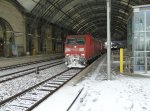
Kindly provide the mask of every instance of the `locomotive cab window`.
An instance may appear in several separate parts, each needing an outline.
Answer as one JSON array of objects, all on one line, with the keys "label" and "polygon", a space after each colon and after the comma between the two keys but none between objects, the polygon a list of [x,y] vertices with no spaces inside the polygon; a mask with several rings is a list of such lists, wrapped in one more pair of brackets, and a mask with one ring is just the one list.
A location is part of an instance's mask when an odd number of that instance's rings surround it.
[{"label": "locomotive cab window", "polygon": [[81,45],[85,44],[85,39],[83,38],[69,38],[66,40],[66,44],[68,44],[72,45],[77,44]]},{"label": "locomotive cab window", "polygon": [[83,38],[78,38],[77,40],[76,38],[76,43],[79,44],[85,44],[85,39]]}]

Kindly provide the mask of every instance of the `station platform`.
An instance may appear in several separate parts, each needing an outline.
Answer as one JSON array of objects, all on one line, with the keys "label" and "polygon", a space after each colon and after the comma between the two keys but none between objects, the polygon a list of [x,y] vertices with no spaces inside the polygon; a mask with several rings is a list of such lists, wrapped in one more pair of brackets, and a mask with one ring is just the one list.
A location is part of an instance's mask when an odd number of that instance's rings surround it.
[{"label": "station platform", "polygon": [[[150,78],[148,77],[134,75],[134,76],[119,73],[118,66],[119,68],[119,63],[117,60],[113,59],[111,67],[112,68],[111,73],[111,80],[107,80],[107,59],[106,55],[104,55],[90,65],[87,69],[83,71],[78,75],[49,97],[38,106],[31,111],[51,111],[49,110],[56,111],[108,111],[126,111],[127,107],[129,110],[133,104],[132,110],[136,111],[139,109],[141,111],[145,111],[145,109],[149,109],[150,105],[149,99],[150,97],[150,86],[148,85]],[[142,104],[144,99],[144,110],[141,108],[143,108]]]},{"label": "station platform", "polygon": [[8,58],[4,57],[0,57],[0,67],[4,67],[13,65],[17,65],[18,64],[31,62],[43,60],[48,59],[52,59],[61,57],[65,56],[61,53],[56,53],[58,54],[51,54],[41,55],[27,56],[16,57]]}]

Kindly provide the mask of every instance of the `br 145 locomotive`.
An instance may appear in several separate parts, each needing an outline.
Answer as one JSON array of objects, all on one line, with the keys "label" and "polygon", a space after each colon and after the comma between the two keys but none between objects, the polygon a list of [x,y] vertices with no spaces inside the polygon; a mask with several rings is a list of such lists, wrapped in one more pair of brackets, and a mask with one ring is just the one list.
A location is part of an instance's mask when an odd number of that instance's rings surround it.
[{"label": "br 145 locomotive", "polygon": [[69,68],[74,67],[82,68],[86,66],[88,62],[92,60],[104,52],[104,43],[99,40],[95,39],[90,35],[69,35],[66,37],[65,48],[65,63]]}]

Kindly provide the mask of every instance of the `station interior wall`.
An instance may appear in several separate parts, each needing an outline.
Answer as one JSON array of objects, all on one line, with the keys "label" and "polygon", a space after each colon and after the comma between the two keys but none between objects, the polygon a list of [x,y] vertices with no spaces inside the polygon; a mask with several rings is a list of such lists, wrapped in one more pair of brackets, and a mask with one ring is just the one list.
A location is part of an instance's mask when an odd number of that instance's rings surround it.
[{"label": "station interior wall", "polygon": [[[65,39],[65,36],[69,33],[71,33],[69,31],[62,28],[53,24],[47,22],[43,22],[43,20],[39,19],[35,18],[37,17],[29,16],[28,14],[24,13],[18,8],[15,5],[8,1],[3,0],[1,1],[0,2],[0,20],[1,18],[0,27],[0,38],[1,44],[2,44],[0,48],[0,56],[3,57],[10,57],[17,56],[30,55],[43,54],[58,53],[62,53]],[[6,26],[3,27],[2,24]],[[10,26],[10,28],[7,27]]]}]

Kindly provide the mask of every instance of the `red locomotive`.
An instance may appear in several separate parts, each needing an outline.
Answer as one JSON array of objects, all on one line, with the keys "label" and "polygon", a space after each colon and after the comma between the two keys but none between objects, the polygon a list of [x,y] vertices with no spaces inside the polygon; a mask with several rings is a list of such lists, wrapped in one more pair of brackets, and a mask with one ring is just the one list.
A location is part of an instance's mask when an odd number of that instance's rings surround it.
[{"label": "red locomotive", "polygon": [[86,66],[87,62],[88,62],[100,55],[102,52],[103,54],[104,48],[104,44],[98,40],[93,38],[91,35],[70,35],[66,37],[65,48],[65,57],[66,61],[65,64],[69,67],[79,67],[81,68]]}]

